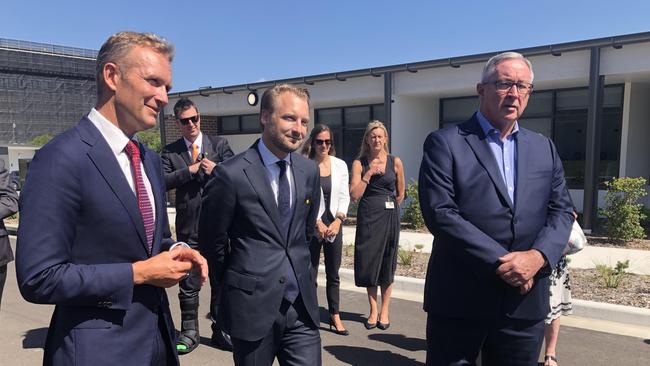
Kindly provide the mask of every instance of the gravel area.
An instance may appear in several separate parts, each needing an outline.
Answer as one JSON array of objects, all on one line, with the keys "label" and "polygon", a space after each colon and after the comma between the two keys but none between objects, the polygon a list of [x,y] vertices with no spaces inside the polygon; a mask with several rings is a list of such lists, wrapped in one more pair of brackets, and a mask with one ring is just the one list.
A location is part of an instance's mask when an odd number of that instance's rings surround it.
[{"label": "gravel area", "polygon": [[[650,309],[650,276],[630,274],[625,274],[618,288],[606,288],[599,274],[595,269],[571,269],[572,298],[578,299],[637,307]],[[402,260],[398,256],[397,275],[425,279],[429,253],[411,252],[412,256],[410,265],[403,264]],[[353,246],[344,246],[341,268],[354,269]],[[321,254],[321,266],[323,266],[323,259]],[[650,242],[648,239],[643,242]],[[642,249],[650,247],[642,247]]]}]

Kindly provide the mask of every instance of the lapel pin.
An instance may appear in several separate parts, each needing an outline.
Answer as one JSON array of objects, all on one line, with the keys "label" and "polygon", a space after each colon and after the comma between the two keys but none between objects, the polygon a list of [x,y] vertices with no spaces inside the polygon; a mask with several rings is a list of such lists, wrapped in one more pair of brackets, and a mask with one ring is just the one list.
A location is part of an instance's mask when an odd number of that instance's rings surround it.
[{"label": "lapel pin", "polygon": [[305,204],[309,205],[311,201],[309,200],[311,199],[307,198],[305,200]]}]

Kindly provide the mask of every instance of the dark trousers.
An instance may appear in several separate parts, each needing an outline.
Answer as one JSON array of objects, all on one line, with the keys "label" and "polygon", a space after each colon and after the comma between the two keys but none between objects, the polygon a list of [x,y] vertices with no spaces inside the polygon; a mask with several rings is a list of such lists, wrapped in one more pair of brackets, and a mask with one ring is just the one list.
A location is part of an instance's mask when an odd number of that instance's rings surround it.
[{"label": "dark trousers", "polygon": [[158,327],[159,331],[153,333],[151,338],[153,344],[152,348],[153,352],[150,366],[172,366],[178,364],[178,360],[176,355],[172,348],[172,345],[166,344],[163,336],[167,331],[166,326],[164,323],[162,315],[158,314]]},{"label": "dark trousers", "polygon": [[511,319],[504,316],[499,319],[488,320],[479,318],[455,318],[441,317],[434,314],[429,314],[427,320],[427,366],[455,366],[476,365],[476,361],[480,351],[482,366],[537,366],[542,343],[544,327],[543,320],[529,320]]},{"label": "dark trousers", "polygon": [[7,270],[7,265],[5,264],[0,266],[0,303],[1,305],[3,291],[5,282],[6,282]]},{"label": "dark trousers", "polygon": [[273,324],[273,325],[265,337],[257,341],[247,341],[239,339],[233,337],[233,358],[236,366],[271,366],[273,361],[276,356],[281,366],[322,366],[321,351],[321,341],[319,331],[316,325],[311,321],[299,295],[293,305],[284,299]]},{"label": "dark trousers", "polygon": [[323,247],[325,267],[326,277],[326,293],[329,311],[330,314],[339,314],[339,293],[340,284],[339,269],[341,265],[342,251],[342,228],[332,243],[326,240],[319,240],[317,236],[313,236],[310,246],[312,268],[313,274],[313,279],[317,279],[320,256],[321,247]]},{"label": "dark trousers", "polygon": [[[200,275],[194,271],[191,271],[188,277],[179,282],[179,293],[178,295],[180,302],[187,299],[196,299],[198,302],[199,293],[201,288]],[[213,332],[219,330],[216,326],[215,320],[217,319],[217,314],[219,305],[220,293],[221,288],[212,275],[213,271],[209,271],[209,278],[211,291],[210,296],[210,315],[213,320],[212,327]],[[192,249],[199,250],[197,243],[188,243]]]}]

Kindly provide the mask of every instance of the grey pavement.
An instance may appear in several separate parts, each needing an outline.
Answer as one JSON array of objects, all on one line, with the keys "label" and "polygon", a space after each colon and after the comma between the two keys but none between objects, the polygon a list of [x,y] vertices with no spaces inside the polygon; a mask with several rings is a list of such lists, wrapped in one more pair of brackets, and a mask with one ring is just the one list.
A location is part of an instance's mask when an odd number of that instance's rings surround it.
[{"label": "grey pavement", "polygon": [[[426,315],[423,311],[421,302],[395,298],[391,303],[391,327],[386,331],[376,330],[367,331],[363,326],[368,307],[365,293],[345,282],[341,294],[341,315],[351,335],[344,338],[327,331],[327,323],[321,323],[323,365],[383,365],[398,366],[423,365],[426,357],[425,327]],[[0,312],[0,365],[40,365],[42,361],[42,349],[53,306],[29,304],[20,297],[16,284],[14,264],[10,263],[8,270],[8,276]],[[643,337],[631,337],[568,326],[564,326],[561,331],[558,352],[562,365],[589,365],[646,366],[650,357],[650,335]],[[181,365],[233,365],[231,354],[209,346],[209,321],[202,316],[200,325],[203,332],[200,347],[190,354],[181,357]],[[167,290],[177,325],[180,319],[176,287]],[[571,316],[563,318],[563,324],[599,322],[594,320]],[[201,305],[200,312],[206,314],[208,307],[208,289],[204,288],[200,297]],[[321,284],[319,292],[322,319],[327,319],[324,289]],[[320,284],[325,281],[319,277]]]}]

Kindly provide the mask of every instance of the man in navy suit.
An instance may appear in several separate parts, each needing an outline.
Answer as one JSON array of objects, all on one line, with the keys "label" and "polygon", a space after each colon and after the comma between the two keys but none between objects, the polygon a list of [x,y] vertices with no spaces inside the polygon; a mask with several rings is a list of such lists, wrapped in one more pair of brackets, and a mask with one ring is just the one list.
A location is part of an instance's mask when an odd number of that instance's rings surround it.
[{"label": "man in navy suit", "polygon": [[463,123],[431,133],[425,141],[419,180],[419,198],[426,225],[435,236],[426,279],[424,309],[428,312],[427,331],[427,365],[474,365],[480,350],[482,365],[536,365],[543,335],[543,319],[549,311],[549,284],[547,276],[558,261],[567,242],[572,224],[572,206],[565,183],[561,161],[551,140],[537,133],[521,128],[517,122],[524,111],[533,88],[533,73],[531,63],[518,53],[508,52],[492,57],[484,67],[481,82],[476,85],[481,106],[471,119]]},{"label": "man in navy suit", "polygon": [[164,200],[165,185],[159,156],[132,139],[135,133],[155,126],[158,114],[168,102],[167,95],[171,82],[172,45],[156,35],[131,32],[120,32],[110,37],[100,50],[97,59],[97,104],[78,124],[56,137],[39,151],[33,159],[21,197],[16,262],[18,284],[23,297],[30,302],[56,305],[48,331],[43,364],[48,365],[178,365],[175,343],[175,331],[164,288],[177,284],[190,271],[200,271],[203,283],[207,277],[207,262],[196,250],[180,247],[172,248]]},{"label": "man in navy suit", "polygon": [[[175,188],[175,205],[176,213],[175,224],[177,240],[187,243],[192,249],[198,249],[198,222],[201,205],[201,196],[205,186],[209,181],[215,166],[234,155],[226,139],[220,136],[209,136],[201,132],[201,117],[197,107],[189,98],[181,98],[173,107],[176,124],[181,133],[182,137],[163,148],[161,156],[167,191]],[[182,324],[177,346],[178,354],[185,354],[194,350],[199,344],[200,337],[198,316],[200,283],[198,276],[191,275],[179,283],[179,300],[181,312]],[[228,335],[217,327],[215,321],[218,310],[220,285],[211,279],[210,313],[213,320],[211,338],[213,345],[223,349],[231,350],[232,346]]]},{"label": "man in navy suit", "polygon": [[233,357],[236,365],[271,365],[276,357],[281,365],[317,366],[321,364],[318,305],[310,261],[309,243],[314,232],[320,197],[319,169],[313,162],[294,152],[303,142],[309,121],[309,96],[307,90],[283,83],[266,90],[261,99],[260,121],[263,126],[262,137],[252,147],[217,166],[215,176],[205,189],[199,227],[199,244],[202,252],[207,258],[215,279],[223,285],[218,322],[231,336],[233,344]]}]

